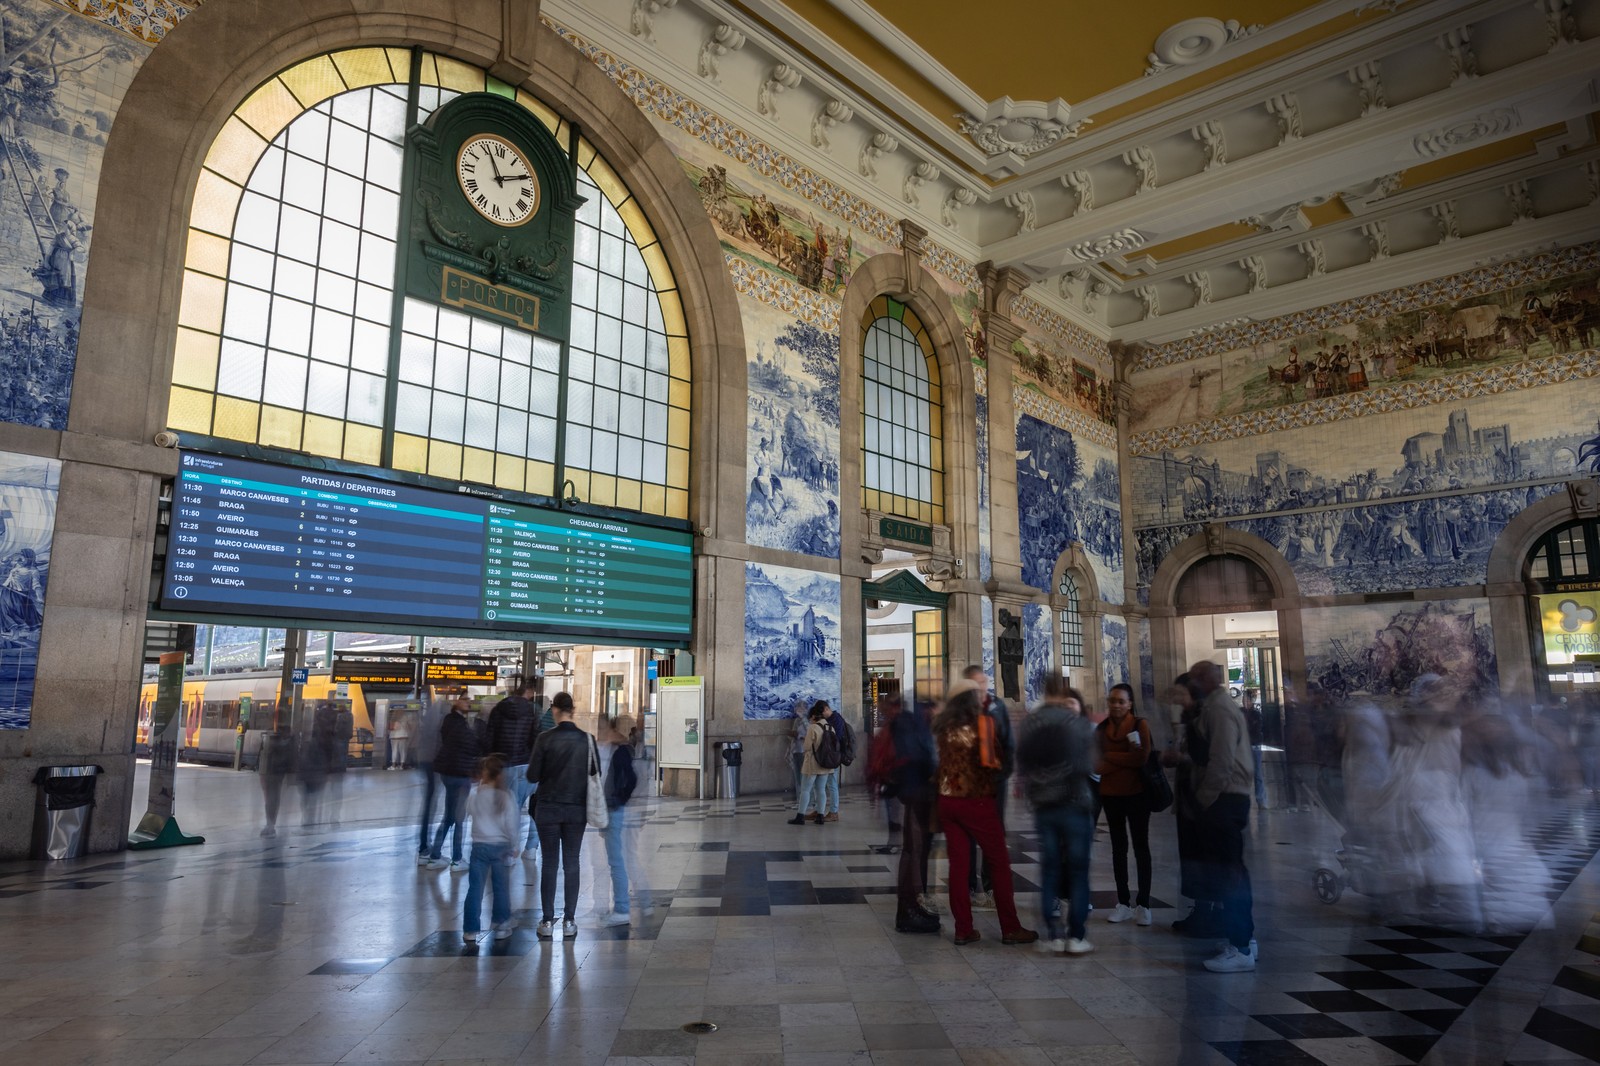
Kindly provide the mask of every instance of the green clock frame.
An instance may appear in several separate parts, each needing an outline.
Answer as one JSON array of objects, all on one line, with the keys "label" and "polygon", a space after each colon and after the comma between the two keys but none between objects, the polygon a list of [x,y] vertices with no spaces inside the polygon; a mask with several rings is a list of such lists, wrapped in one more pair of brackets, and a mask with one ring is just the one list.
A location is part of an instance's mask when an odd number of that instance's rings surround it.
[{"label": "green clock frame", "polygon": [[[579,195],[572,157],[537,118],[505,96],[482,92],[462,95],[436,110],[427,122],[408,131],[405,202],[409,215],[402,290],[408,295],[562,341],[569,337],[573,238],[576,212],[585,200]],[[499,225],[482,215],[468,200],[456,177],[457,159],[463,144],[485,133],[508,142],[522,154],[539,185],[540,199],[535,215],[515,226]]]}]

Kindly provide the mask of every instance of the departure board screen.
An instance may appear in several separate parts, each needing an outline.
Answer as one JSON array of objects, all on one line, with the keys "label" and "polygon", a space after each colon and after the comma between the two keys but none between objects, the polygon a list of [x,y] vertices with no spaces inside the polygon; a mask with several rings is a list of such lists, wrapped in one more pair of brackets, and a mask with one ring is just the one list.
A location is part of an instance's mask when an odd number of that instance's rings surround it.
[{"label": "departure board screen", "polygon": [[378,623],[631,639],[646,643],[688,639],[692,608],[692,534],[610,518],[484,499],[331,471],[305,469],[188,451],[181,455],[160,607],[176,612]]}]

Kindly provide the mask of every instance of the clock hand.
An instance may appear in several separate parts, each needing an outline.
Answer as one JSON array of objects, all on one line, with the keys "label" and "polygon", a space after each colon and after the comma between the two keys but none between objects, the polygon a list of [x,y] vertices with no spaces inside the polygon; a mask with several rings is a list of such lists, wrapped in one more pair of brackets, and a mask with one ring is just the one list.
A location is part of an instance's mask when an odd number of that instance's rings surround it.
[{"label": "clock hand", "polygon": [[485,153],[491,164],[491,167],[494,173],[494,179],[498,184],[503,185],[504,181],[499,172],[492,149]]}]

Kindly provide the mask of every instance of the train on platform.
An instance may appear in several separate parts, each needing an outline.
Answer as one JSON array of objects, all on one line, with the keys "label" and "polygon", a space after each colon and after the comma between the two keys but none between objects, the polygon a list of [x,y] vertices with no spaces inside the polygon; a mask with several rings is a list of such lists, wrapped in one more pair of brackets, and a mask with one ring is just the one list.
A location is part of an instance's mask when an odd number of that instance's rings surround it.
[{"label": "train on platform", "polygon": [[[241,765],[255,767],[263,738],[291,713],[292,693],[286,698],[281,691],[281,671],[266,671],[186,678],[183,684],[180,709],[181,718],[180,761],[233,765],[241,719],[244,723]],[[334,685],[329,672],[311,673],[300,689],[303,716],[307,722],[325,704],[351,715],[352,733],[347,754],[347,766],[370,766],[374,745],[373,714],[360,684]],[[141,687],[135,754],[147,755],[157,685],[152,680]]]}]

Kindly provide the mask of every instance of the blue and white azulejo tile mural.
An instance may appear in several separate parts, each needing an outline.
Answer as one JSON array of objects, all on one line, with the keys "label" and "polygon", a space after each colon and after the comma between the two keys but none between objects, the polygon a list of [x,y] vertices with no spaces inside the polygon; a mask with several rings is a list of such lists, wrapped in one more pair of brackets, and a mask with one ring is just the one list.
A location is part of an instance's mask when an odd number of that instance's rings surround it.
[{"label": "blue and white azulejo tile mural", "polygon": [[49,572],[60,471],[59,461],[0,452],[0,729],[25,729],[31,724],[34,684]]},{"label": "blue and white azulejo tile mural", "polygon": [[841,697],[840,606],[840,579],[834,575],[764,564],[745,564],[745,719],[782,719],[798,700],[809,704],[821,698],[839,709]]}]

